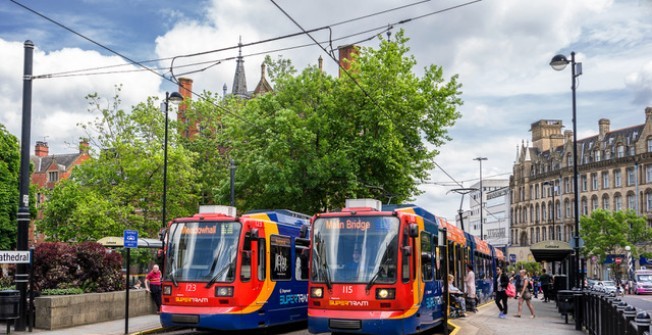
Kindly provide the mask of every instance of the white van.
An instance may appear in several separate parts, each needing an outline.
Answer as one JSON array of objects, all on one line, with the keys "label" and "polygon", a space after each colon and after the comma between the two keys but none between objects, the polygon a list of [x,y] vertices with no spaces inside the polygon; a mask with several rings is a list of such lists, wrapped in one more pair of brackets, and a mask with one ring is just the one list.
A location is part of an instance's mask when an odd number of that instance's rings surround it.
[{"label": "white van", "polygon": [[641,294],[652,293],[652,270],[636,270],[634,276],[634,281],[632,289],[635,294]]}]

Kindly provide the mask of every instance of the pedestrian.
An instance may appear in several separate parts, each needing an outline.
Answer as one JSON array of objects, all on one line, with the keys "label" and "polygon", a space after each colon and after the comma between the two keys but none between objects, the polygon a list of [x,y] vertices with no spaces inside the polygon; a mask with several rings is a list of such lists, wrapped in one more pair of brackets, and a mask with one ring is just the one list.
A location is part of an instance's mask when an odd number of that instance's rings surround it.
[{"label": "pedestrian", "polygon": [[476,291],[475,274],[471,265],[467,263],[466,268],[466,274],[464,278],[464,282],[466,295],[470,303],[469,310],[473,312],[477,312],[476,305],[476,297],[477,299]]},{"label": "pedestrian", "polygon": [[531,280],[527,275],[526,270],[520,270],[521,289],[518,301],[518,311],[515,317],[521,317],[522,311],[522,306],[524,301],[529,308],[531,315],[532,320],[536,317],[535,313],[534,308],[531,302],[532,296],[532,290],[533,286]]},{"label": "pedestrian", "polygon": [[495,302],[499,310],[499,318],[504,319],[508,313],[508,298],[506,293],[506,289],[509,283],[509,279],[507,275],[503,273],[501,268],[497,266],[496,271],[496,276],[494,280],[494,286],[496,289]]},{"label": "pedestrian", "polygon": [[522,290],[521,283],[520,270],[519,273],[514,274],[514,271],[512,271],[512,275],[510,279],[513,283],[515,287],[516,291],[516,296],[515,294],[514,299],[518,299],[521,291]]},{"label": "pedestrian", "polygon": [[157,313],[160,313],[161,309],[161,273],[157,264],[154,264],[151,271],[147,275],[145,279],[145,283],[146,291],[151,293],[151,296],[157,308]]},{"label": "pedestrian", "polygon": [[542,269],[542,274],[539,279],[540,281],[543,292],[543,299],[545,303],[549,302],[550,289],[551,281],[552,278],[546,273],[546,269]]},{"label": "pedestrian", "polygon": [[532,277],[531,279],[533,286],[533,290],[534,298],[538,298],[539,288],[540,290],[539,278],[538,274],[535,273]]}]

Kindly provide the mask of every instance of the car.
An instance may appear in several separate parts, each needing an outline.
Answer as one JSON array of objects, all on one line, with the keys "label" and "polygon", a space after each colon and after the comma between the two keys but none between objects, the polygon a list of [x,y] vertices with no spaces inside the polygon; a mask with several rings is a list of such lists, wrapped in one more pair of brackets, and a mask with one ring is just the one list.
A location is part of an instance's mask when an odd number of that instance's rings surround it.
[{"label": "car", "polygon": [[598,280],[594,279],[587,279],[587,287],[591,289],[593,289],[596,284],[597,284]]},{"label": "car", "polygon": [[617,286],[615,282],[613,281],[608,280],[606,281],[599,281],[594,285],[599,291],[615,295],[623,295],[624,291],[621,287]]}]

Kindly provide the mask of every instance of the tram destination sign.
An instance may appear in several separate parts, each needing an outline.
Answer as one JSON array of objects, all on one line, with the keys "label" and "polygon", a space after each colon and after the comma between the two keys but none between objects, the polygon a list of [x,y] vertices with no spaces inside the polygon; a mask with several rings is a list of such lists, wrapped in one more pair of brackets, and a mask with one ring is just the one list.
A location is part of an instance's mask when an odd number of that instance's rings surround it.
[{"label": "tram destination sign", "polygon": [[30,264],[30,251],[0,251],[0,264]]}]

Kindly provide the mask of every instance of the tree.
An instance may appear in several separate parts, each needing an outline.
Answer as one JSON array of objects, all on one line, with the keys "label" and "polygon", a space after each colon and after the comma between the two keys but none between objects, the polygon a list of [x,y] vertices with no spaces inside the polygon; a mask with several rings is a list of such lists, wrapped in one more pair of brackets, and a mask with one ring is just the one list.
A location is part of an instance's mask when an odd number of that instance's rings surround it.
[{"label": "tree", "polygon": [[18,209],[19,193],[20,157],[20,148],[18,139],[7,131],[4,125],[0,124],[0,250],[14,250],[16,243],[17,213]]},{"label": "tree", "polygon": [[[408,39],[399,31],[392,41],[382,39],[378,49],[362,48],[352,62],[349,73],[351,77],[332,78],[315,67],[309,67],[295,77],[291,71],[279,70],[274,92],[250,99],[238,112],[223,115],[223,135],[230,143],[229,155],[238,163],[236,186],[239,206],[246,208],[274,208],[285,207],[308,213],[341,206],[348,197],[373,197],[388,202],[402,203],[419,194],[418,185],[426,179],[438,152],[437,147],[449,140],[446,128],[452,126],[459,115],[457,108],[461,103],[457,75],[445,82],[442,68],[432,65],[425,68],[423,76],[419,77],[412,72],[416,62],[405,45]],[[223,201],[228,189],[226,180],[220,183],[220,193]],[[285,64],[276,68],[284,69],[289,67]]]},{"label": "tree", "polygon": [[[164,116],[156,105],[156,98],[151,98],[136,106],[128,113],[120,108],[120,101],[118,93],[106,107],[102,107],[104,100],[95,93],[87,96],[90,112],[101,113],[97,120],[83,126],[88,132],[90,143],[101,150],[93,158],[75,169],[70,180],[56,186],[44,206],[44,219],[37,223],[40,231],[54,241],[79,241],[94,240],[109,235],[121,236],[125,229],[139,230],[141,236],[156,236],[162,224],[161,217],[163,184],[163,149],[165,125]],[[196,212],[197,205],[195,187],[194,155],[183,147],[177,144],[176,128],[173,123],[169,128],[168,165],[167,218],[171,218]]]},{"label": "tree", "polygon": [[580,235],[584,242],[583,255],[588,256],[593,255],[599,257],[601,263],[605,260],[607,255],[622,251],[626,246],[630,246],[633,257],[637,257],[643,250],[639,246],[648,241],[652,238],[652,229],[647,226],[647,222],[645,218],[637,215],[633,210],[613,212],[601,209],[597,209],[588,216],[582,216],[580,220]]}]

